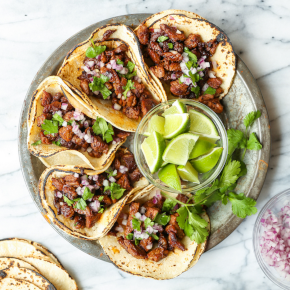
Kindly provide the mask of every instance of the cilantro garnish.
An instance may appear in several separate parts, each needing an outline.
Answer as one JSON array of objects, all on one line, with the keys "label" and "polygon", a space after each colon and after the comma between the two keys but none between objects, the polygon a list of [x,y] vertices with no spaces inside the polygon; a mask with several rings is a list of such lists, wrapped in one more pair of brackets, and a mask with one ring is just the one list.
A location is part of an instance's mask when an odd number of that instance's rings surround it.
[{"label": "cilantro garnish", "polygon": [[116,62],[118,65],[124,65],[124,62],[119,59],[117,59]]},{"label": "cilantro garnish", "polygon": [[141,227],[141,221],[135,217],[133,215],[132,224],[133,229],[134,229],[140,232],[141,230],[140,225]]},{"label": "cilantro garnish", "polygon": [[253,133],[250,134],[249,140],[248,140],[246,149],[253,150],[261,150],[262,148],[262,146],[259,141],[256,135],[257,134],[253,132]]},{"label": "cilantro garnish", "polygon": [[41,144],[42,143],[41,140],[39,140],[31,144],[32,146],[36,146]]},{"label": "cilantro garnish", "polygon": [[[155,218],[154,221],[155,222],[163,226],[165,226],[170,220],[170,216],[163,212],[164,213],[158,214],[157,215]],[[168,199],[167,199],[164,201],[169,200],[172,202],[176,202],[175,201]]]},{"label": "cilantro garnish", "polygon": [[169,49],[173,49],[173,44],[172,43],[168,43],[168,47]]},{"label": "cilantro garnish", "polygon": [[108,77],[101,74],[101,75],[99,78],[94,76],[93,78],[93,82],[89,83],[89,88],[90,86],[91,91],[98,91],[102,94],[103,98],[103,99],[107,99],[112,93],[105,85],[105,84],[109,79]]},{"label": "cilantro garnish", "polygon": [[80,198],[73,200],[78,202],[74,205],[74,208],[82,210],[85,210],[87,205],[84,199],[83,198]]},{"label": "cilantro garnish", "polygon": [[258,109],[257,111],[253,111],[248,114],[247,115],[244,120],[244,125],[246,126],[246,130],[247,129],[251,126],[253,125],[254,121],[260,117],[261,115],[261,113]]},{"label": "cilantro garnish", "polygon": [[88,187],[85,187],[84,192],[82,198],[85,200],[91,199],[94,195]]},{"label": "cilantro garnish", "polygon": [[174,206],[178,203],[170,199],[166,199],[163,204],[162,208],[162,212],[166,212],[169,213],[173,210]]},{"label": "cilantro garnish", "polygon": [[46,135],[49,134],[58,133],[58,123],[57,121],[49,120],[45,119],[43,125],[42,123],[41,127],[44,131],[45,136]]},{"label": "cilantro garnish", "polygon": [[52,141],[53,144],[59,146],[61,146],[61,142],[59,140],[57,141]]},{"label": "cilantro garnish", "polygon": [[108,178],[113,177],[117,175],[117,171],[110,168],[109,169],[105,171],[108,175]]},{"label": "cilantro garnish", "polygon": [[126,190],[127,189],[120,188],[122,187],[118,184],[114,182],[110,183],[110,185],[105,187],[104,190],[105,191],[109,190],[111,193],[111,198],[114,199],[120,199],[123,195]]},{"label": "cilantro garnish", "polygon": [[197,56],[193,53],[186,47],[184,47],[184,52],[185,52],[187,53],[190,60],[191,62],[192,60],[194,67],[197,62]]},{"label": "cilantro garnish", "polygon": [[192,93],[193,91],[197,99],[199,97],[200,93],[200,87],[198,86],[194,87],[191,88]]},{"label": "cilantro garnish", "polygon": [[216,89],[213,88],[209,86],[204,93],[204,94],[208,94],[213,95],[216,93]]},{"label": "cilantro garnish", "polygon": [[55,113],[52,118],[52,120],[57,121],[58,121],[60,126],[63,124],[64,120],[59,114]]},{"label": "cilantro garnish", "polygon": [[157,40],[159,42],[163,42],[167,40],[169,38],[165,36],[159,36]]},{"label": "cilantro garnish", "polygon": [[105,196],[101,196],[98,198],[98,201],[101,201],[99,202],[103,201],[104,197]]},{"label": "cilantro garnish", "polygon": [[133,78],[133,77],[137,75],[137,71],[136,70],[131,73],[126,74],[125,77],[125,78],[129,80]]},{"label": "cilantro garnish", "polygon": [[96,135],[102,135],[103,140],[104,140],[108,143],[112,141],[113,141],[114,130],[111,124],[106,122],[103,118],[97,118],[93,126],[92,127],[93,130]]},{"label": "cilantro garnish", "polygon": [[106,46],[95,46],[95,45],[92,39],[90,39],[91,42],[93,47],[88,47],[86,51],[86,56],[89,58],[94,58],[98,55],[105,51],[106,50]]},{"label": "cilantro garnish", "polygon": [[104,208],[102,206],[98,212],[99,213],[103,213],[104,212]]},{"label": "cilantro garnish", "polygon": [[128,60],[127,67],[130,73],[132,73],[134,69],[135,65],[133,62],[129,61]]},{"label": "cilantro garnish", "polygon": [[75,201],[73,200],[68,199],[66,196],[63,196],[65,202],[70,206],[72,206],[73,205]]},{"label": "cilantro garnish", "polygon": [[257,213],[257,208],[255,207],[256,203],[256,201],[248,197],[247,197],[242,193],[238,194],[231,192],[230,192],[228,198],[232,205],[232,210],[234,214],[241,218],[245,218],[247,216]]},{"label": "cilantro garnish", "polygon": [[153,223],[150,218],[147,217],[144,222],[144,224],[145,230],[148,226],[152,226],[151,227],[154,225],[154,221]]},{"label": "cilantro garnish", "polygon": [[124,97],[127,98],[127,94],[129,90],[134,89],[135,89],[134,84],[134,82],[130,80],[129,79],[126,85],[127,86],[122,87],[124,91],[123,94]]},{"label": "cilantro garnish", "polygon": [[159,237],[157,235],[153,234],[150,235],[156,240],[159,240]]},{"label": "cilantro garnish", "polygon": [[129,233],[126,237],[126,239],[131,240],[133,239],[133,233]]}]

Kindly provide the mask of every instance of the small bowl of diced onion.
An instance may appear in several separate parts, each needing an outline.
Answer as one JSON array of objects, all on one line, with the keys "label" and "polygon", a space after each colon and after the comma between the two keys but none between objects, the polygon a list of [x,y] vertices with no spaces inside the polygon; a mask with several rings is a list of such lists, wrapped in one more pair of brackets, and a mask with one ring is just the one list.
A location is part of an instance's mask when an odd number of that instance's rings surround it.
[{"label": "small bowl of diced onion", "polygon": [[265,274],[270,280],[283,289],[290,289],[290,188],[270,199],[261,211],[255,223],[253,234],[253,242],[255,254],[258,262],[261,268]]}]

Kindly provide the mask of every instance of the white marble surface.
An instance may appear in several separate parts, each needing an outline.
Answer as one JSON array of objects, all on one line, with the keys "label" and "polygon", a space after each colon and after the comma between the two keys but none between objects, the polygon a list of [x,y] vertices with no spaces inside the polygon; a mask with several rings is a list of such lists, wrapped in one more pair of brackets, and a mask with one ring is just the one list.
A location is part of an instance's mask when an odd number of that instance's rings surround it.
[{"label": "white marble surface", "polygon": [[268,110],[271,123],[272,143],[271,161],[266,181],[258,202],[259,211],[269,198],[290,187],[290,155],[288,147],[290,145],[289,130],[290,119],[289,110],[290,101],[289,94],[290,62],[289,54],[290,48],[290,2],[286,0],[247,0],[243,1],[229,0],[158,0],[113,0],[109,1],[91,0],[84,1],[68,0],[18,0],[0,0],[0,7],[0,182],[1,193],[0,200],[0,239],[17,236],[34,240],[43,244],[56,254],[67,269],[76,279],[81,289],[154,289],[180,289],[219,290],[226,289],[236,290],[253,289],[257,290],[278,289],[272,282],[268,280],[258,266],[253,252],[252,239],[252,231],[256,216],[247,218],[233,234],[212,250],[204,254],[196,266],[176,279],[168,281],[156,281],[138,278],[121,272],[112,265],[95,259],[79,251],[59,236],[47,223],[38,211],[28,193],[20,169],[17,150],[17,131],[18,121],[24,97],[32,79],[41,65],[56,48],[69,37],[92,23],[114,16],[132,13],[155,12],[171,8],[191,10],[203,16],[223,29],[229,36],[236,51],[250,68],[262,91]]}]

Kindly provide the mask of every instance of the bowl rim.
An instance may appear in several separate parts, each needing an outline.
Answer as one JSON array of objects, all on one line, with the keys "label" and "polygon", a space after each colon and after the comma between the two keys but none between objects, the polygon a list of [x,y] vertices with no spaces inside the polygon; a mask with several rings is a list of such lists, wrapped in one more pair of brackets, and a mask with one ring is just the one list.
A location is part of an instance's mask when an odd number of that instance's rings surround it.
[{"label": "bowl rim", "polygon": [[283,277],[279,276],[281,280],[279,280],[278,271],[277,273],[277,277],[267,268],[272,267],[267,264],[266,264],[262,256],[259,245],[259,234],[261,227],[261,220],[265,213],[269,208],[288,194],[290,194],[290,188],[287,189],[279,193],[274,196],[264,205],[256,219],[253,229],[253,237],[252,239],[255,256],[258,263],[264,274],[275,284],[283,289],[288,290],[290,289],[290,285],[290,281],[287,281],[289,284],[284,284]]},{"label": "bowl rim", "polygon": [[[224,167],[227,159],[228,149],[228,145],[227,132],[225,127],[222,121],[219,117],[215,112],[205,105],[195,100],[189,99],[174,99],[164,102],[160,103],[149,111],[142,119],[137,128],[134,138],[134,154],[137,165],[143,175],[149,182],[161,190],[173,193],[191,193],[195,192],[205,187],[214,182]],[[211,119],[215,125],[219,133],[220,140],[222,140],[223,148],[224,149],[214,171],[206,180],[199,184],[186,188],[182,188],[182,192],[180,192],[168,186],[165,186],[161,184],[159,179],[153,178],[152,174],[148,172],[145,169],[141,161],[141,144],[138,143],[138,139],[141,134],[140,132],[150,117],[152,117],[155,113],[160,107],[166,107],[173,104],[177,100],[178,100],[190,106],[196,107],[206,113],[205,115]]]}]

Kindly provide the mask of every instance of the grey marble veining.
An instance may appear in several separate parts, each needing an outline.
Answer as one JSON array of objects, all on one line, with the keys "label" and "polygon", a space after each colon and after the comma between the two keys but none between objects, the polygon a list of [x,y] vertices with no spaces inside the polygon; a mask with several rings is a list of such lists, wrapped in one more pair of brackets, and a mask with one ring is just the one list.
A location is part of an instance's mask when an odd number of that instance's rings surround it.
[{"label": "grey marble veining", "polygon": [[253,252],[252,239],[252,231],[256,216],[249,217],[229,237],[216,247],[202,256],[196,266],[176,279],[167,281],[156,281],[138,278],[122,272],[112,265],[95,259],[76,249],[58,235],[47,223],[37,210],[26,189],[20,169],[17,150],[17,126],[23,100],[27,89],[36,72],[49,55],[63,42],[78,31],[95,22],[118,15],[133,13],[152,13],[171,8],[191,10],[203,16],[224,30],[229,36],[237,53],[245,62],[257,80],[265,100],[271,121],[272,147],[268,175],[257,205],[260,210],[270,197],[290,187],[290,154],[289,149],[290,142],[289,133],[290,116],[289,111],[290,99],[288,95],[290,74],[290,60],[289,56],[290,46],[290,2],[286,0],[247,0],[243,1],[227,0],[176,0],[143,0],[104,1],[96,0],[79,1],[73,0],[33,0],[20,1],[12,0],[1,0],[0,5],[0,99],[0,186],[1,190],[0,207],[0,239],[15,236],[34,240],[43,244],[56,254],[67,269],[76,279],[81,289],[145,289],[156,288],[160,289],[239,290],[254,289],[258,290],[279,289],[264,276],[257,263]]}]

